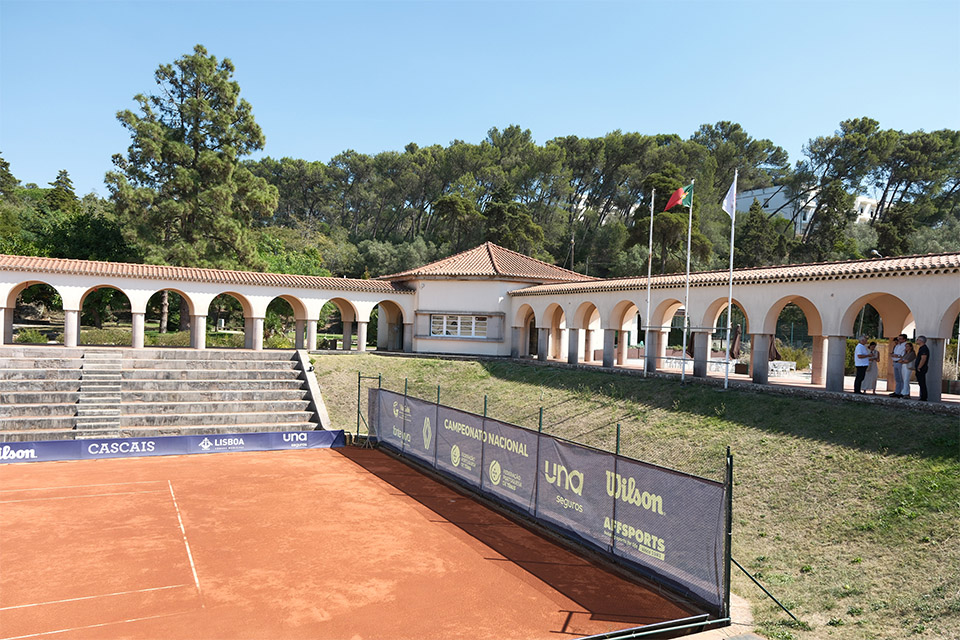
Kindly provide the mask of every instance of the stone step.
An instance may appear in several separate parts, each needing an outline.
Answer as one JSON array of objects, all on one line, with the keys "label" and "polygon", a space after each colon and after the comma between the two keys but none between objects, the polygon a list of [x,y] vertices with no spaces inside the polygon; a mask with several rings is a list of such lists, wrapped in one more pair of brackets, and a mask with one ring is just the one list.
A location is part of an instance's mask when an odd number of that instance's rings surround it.
[{"label": "stone step", "polygon": [[69,429],[74,427],[76,418],[71,415],[58,415],[48,416],[40,415],[38,416],[26,416],[0,417],[0,430],[6,431],[17,430],[58,429]]},{"label": "stone step", "polygon": [[81,370],[85,376],[90,373],[119,373],[122,369],[122,362],[120,361],[106,363],[96,363],[96,364],[85,361]]},{"label": "stone step", "polygon": [[85,381],[119,381],[123,377],[120,371],[114,371],[94,372],[83,370],[81,380]]},{"label": "stone step", "polygon": [[0,380],[39,380],[43,379],[52,380],[56,379],[61,380],[79,380],[82,372],[78,369],[63,369],[55,368],[47,369],[25,368],[4,368],[0,370]]},{"label": "stone step", "polygon": [[4,392],[43,391],[50,392],[75,392],[79,390],[80,380],[45,380],[41,379],[37,380],[6,380],[0,379],[0,395]]},{"label": "stone step", "polygon": [[191,370],[166,369],[162,370],[124,370],[122,376],[124,380],[196,380],[200,381],[217,380],[289,380],[298,378],[300,372],[289,368],[281,370],[259,370],[233,369],[213,370],[209,369]]},{"label": "stone step", "polygon": [[79,389],[71,391],[4,391],[0,392],[0,405],[8,405],[25,404],[29,405],[42,404],[74,404],[78,401],[79,395]]},{"label": "stone step", "polygon": [[289,423],[258,423],[223,425],[219,426],[199,425],[183,425],[172,427],[122,427],[118,429],[91,429],[75,433],[76,439],[144,437],[158,437],[176,435],[198,435],[237,434],[282,431],[306,431],[317,430],[318,424],[307,422],[293,422]]},{"label": "stone step", "polygon": [[96,417],[118,416],[122,413],[119,406],[90,405],[90,406],[78,405],[76,413],[77,417],[87,419],[87,418]]},{"label": "stone step", "polygon": [[7,369],[36,369],[40,370],[51,369],[74,369],[79,370],[82,364],[82,359],[78,358],[69,359],[61,358],[42,358],[4,357],[0,353],[0,376]]},{"label": "stone step", "polygon": [[303,411],[291,411],[287,412],[261,413],[228,412],[179,414],[166,415],[162,414],[148,414],[120,415],[120,421],[121,427],[158,427],[188,425],[213,425],[257,423],[264,424],[270,424],[279,422],[292,423],[303,423],[310,422],[311,413]]},{"label": "stone step", "polygon": [[212,349],[194,350],[178,348],[149,348],[147,349],[127,349],[123,351],[123,360],[150,359],[175,359],[230,361],[241,361],[246,362],[259,360],[274,361],[291,361],[295,359],[295,350],[271,350],[255,351],[240,349]]},{"label": "stone step", "polygon": [[78,418],[76,424],[76,430],[101,429],[118,429],[121,423],[117,417],[94,417],[87,417],[82,419]]},{"label": "stone step", "polygon": [[265,391],[301,389],[305,382],[297,379],[289,380],[123,380],[123,387],[124,396],[129,392],[142,391],[188,391],[202,389],[210,391],[217,390],[261,390]]},{"label": "stone step", "polygon": [[0,423],[0,443],[5,442],[24,442],[39,441],[62,440],[73,440],[76,433],[74,429],[47,429],[25,430],[6,430]]},{"label": "stone step", "polygon": [[[232,370],[239,361],[175,359],[160,359],[128,358],[123,360],[123,367],[125,371],[138,370],[165,370],[169,369],[196,370],[210,369],[217,370]],[[292,370],[295,363],[289,360],[244,360],[242,369],[251,370]]]},{"label": "stone step", "polygon": [[0,417],[41,416],[72,416],[76,414],[78,407],[75,401],[70,403],[8,403],[4,402],[0,398]]},{"label": "stone step", "polygon": [[265,400],[243,402],[215,400],[207,402],[172,402],[168,401],[146,402],[128,402],[122,403],[120,409],[123,414],[129,416],[146,414],[167,415],[174,415],[197,414],[209,412],[212,407],[221,407],[233,413],[249,413],[300,412],[307,411],[310,402],[304,399],[284,400],[269,399]]},{"label": "stone step", "polygon": [[301,400],[304,396],[304,392],[299,389],[275,390],[237,390],[233,389],[225,390],[206,390],[194,389],[182,391],[130,390],[124,389],[123,403],[132,405],[138,403],[198,403],[203,404],[237,402],[250,402],[274,400],[279,401],[292,401]]},{"label": "stone step", "polygon": [[85,381],[81,382],[80,389],[82,396],[92,392],[107,393],[111,392],[116,393],[121,393],[121,381]]}]

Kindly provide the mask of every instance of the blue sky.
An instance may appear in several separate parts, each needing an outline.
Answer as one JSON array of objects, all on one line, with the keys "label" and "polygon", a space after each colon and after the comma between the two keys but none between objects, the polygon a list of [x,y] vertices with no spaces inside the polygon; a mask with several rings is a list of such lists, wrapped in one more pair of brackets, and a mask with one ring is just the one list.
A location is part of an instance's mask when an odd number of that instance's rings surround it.
[{"label": "blue sky", "polygon": [[832,133],[842,119],[869,115],[885,127],[912,131],[960,127],[960,1],[695,2],[691,1],[579,2],[404,2],[318,2],[28,1],[0,0],[0,151],[19,180],[46,186],[61,168],[69,171],[78,193],[108,194],[102,183],[114,153],[124,153],[131,139],[114,117],[119,110],[134,108],[133,95],[154,91],[153,71],[203,44],[213,55],[232,59],[241,88],[266,136],[264,155],[326,161],[347,148],[366,153],[401,149],[409,142],[446,145],[455,138],[478,143],[490,128],[518,124],[531,130],[538,144],[560,135],[599,136],[614,130],[691,135],[703,122],[737,121],[755,138],[768,138],[786,149],[794,163],[809,138]]}]

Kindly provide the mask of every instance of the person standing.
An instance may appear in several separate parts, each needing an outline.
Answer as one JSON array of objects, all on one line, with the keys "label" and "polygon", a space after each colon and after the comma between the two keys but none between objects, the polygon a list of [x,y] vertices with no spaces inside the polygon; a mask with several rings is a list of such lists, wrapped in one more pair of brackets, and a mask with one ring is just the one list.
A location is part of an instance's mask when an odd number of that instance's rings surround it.
[{"label": "person standing", "polygon": [[880,353],[877,349],[877,342],[871,341],[867,347],[870,353],[870,359],[864,380],[862,384],[863,393],[870,392],[874,395],[876,394],[876,387],[878,376],[878,362],[880,357]]},{"label": "person standing", "polygon": [[901,360],[904,354],[906,347],[907,338],[906,334],[901,334],[894,339],[894,346],[891,356],[895,380],[895,389],[891,396],[897,398],[903,397],[905,386],[902,373]]},{"label": "person standing", "polygon": [[854,361],[856,372],[854,384],[854,394],[862,394],[861,386],[865,377],[867,369],[870,363],[871,356],[867,344],[867,336],[861,335],[858,340],[858,344],[855,349],[854,356]]},{"label": "person standing", "polygon": [[910,379],[915,367],[916,354],[912,343],[906,342],[904,354],[901,358],[901,364],[904,393],[899,397],[906,398],[910,398]]},{"label": "person standing", "polygon": [[927,394],[926,376],[929,366],[930,352],[926,343],[928,339],[922,335],[917,337],[917,343],[919,347],[917,351],[916,366],[915,370],[916,374],[916,378],[919,386],[919,401],[927,401],[928,393]]}]

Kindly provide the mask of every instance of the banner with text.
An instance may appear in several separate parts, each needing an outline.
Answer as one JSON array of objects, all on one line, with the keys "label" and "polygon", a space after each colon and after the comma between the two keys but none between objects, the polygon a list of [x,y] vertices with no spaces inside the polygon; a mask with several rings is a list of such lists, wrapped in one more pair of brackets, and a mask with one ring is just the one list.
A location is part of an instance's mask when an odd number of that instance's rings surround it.
[{"label": "banner with text", "polygon": [[237,451],[263,451],[339,447],[344,445],[343,430],[331,431],[267,432],[255,433],[127,438],[21,442],[0,443],[0,463],[33,462],[127,457],[139,457],[196,454]]},{"label": "banner with text", "polygon": [[525,512],[533,514],[535,508],[536,464],[539,441],[538,434],[532,431],[487,418],[484,422],[483,458],[484,462],[483,490],[495,495],[503,500],[513,504]]},{"label": "banner with text", "polygon": [[437,468],[461,479],[473,487],[479,488],[481,483],[483,420],[480,416],[442,406],[439,405],[437,415],[437,437],[436,464]]}]

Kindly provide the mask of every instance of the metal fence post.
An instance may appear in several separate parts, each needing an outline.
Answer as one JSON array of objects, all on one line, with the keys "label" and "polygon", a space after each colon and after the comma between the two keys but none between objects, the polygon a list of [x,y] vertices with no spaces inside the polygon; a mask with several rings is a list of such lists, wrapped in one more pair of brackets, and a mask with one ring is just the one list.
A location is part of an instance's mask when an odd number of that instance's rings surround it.
[{"label": "metal fence post", "polygon": [[729,446],[727,447],[726,476],[725,480],[726,488],[726,534],[724,544],[724,579],[725,583],[724,600],[724,606],[725,610],[723,615],[726,617],[731,617],[731,607],[730,603],[731,593],[731,571],[732,549],[732,520],[733,500],[732,496],[733,482],[733,458]]},{"label": "metal fence post", "polygon": [[620,423],[617,423],[616,428],[616,454],[619,455],[620,453],[621,431],[621,427]]}]

